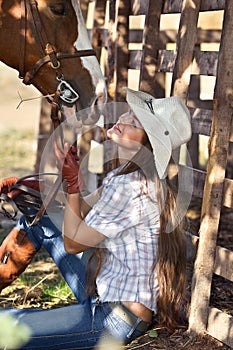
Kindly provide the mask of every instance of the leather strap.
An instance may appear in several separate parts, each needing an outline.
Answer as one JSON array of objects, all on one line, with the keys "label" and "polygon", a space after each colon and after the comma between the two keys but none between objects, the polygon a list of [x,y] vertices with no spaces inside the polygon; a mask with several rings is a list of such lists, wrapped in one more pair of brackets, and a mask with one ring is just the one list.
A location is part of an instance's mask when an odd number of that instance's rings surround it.
[{"label": "leather strap", "polygon": [[[40,208],[36,215],[30,224],[30,226],[36,225],[45,213],[46,209],[50,203],[54,200],[57,193],[62,183],[62,176],[63,175],[59,174],[55,182],[44,199]],[[60,92],[56,91],[52,104],[51,110],[51,114],[50,116],[53,124],[54,132],[54,137],[57,137],[57,133],[59,133],[59,137],[62,145],[63,145],[63,141],[64,137],[63,138],[62,128],[58,127],[60,126],[59,111],[59,106],[58,102],[60,94]]]},{"label": "leather strap", "polygon": [[25,61],[26,43],[26,20],[27,16],[26,7],[25,1],[21,1],[20,7],[21,5],[21,11],[20,30],[20,43],[19,62],[19,78],[23,79],[25,70]]},{"label": "leather strap", "polygon": [[[36,74],[43,65],[47,63],[52,61],[51,59],[51,55],[47,54],[37,61],[28,72],[26,72],[23,82],[27,85],[29,85]],[[77,58],[91,56],[91,55],[96,56],[96,52],[92,49],[88,49],[90,50],[82,50],[71,52],[73,51],[67,52],[60,52],[56,53],[57,62],[59,62],[59,60],[73,58]],[[55,63],[52,63],[54,66],[55,68]]]}]

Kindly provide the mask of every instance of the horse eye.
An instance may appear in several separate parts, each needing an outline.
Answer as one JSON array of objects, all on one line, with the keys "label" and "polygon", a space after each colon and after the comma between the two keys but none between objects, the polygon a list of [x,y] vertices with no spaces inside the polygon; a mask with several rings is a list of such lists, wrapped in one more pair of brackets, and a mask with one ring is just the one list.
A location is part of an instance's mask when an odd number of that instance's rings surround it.
[{"label": "horse eye", "polygon": [[57,3],[59,4],[54,4],[50,6],[50,9],[54,15],[60,15],[58,16],[64,15],[62,16],[66,15],[65,6],[63,3]]}]

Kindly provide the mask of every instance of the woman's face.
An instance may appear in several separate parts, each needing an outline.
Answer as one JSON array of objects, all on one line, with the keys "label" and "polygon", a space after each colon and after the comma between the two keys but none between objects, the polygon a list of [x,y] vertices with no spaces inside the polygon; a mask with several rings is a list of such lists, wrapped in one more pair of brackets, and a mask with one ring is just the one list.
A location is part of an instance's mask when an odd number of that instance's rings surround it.
[{"label": "woman's face", "polygon": [[109,139],[113,140],[118,146],[132,150],[137,151],[144,142],[146,138],[146,134],[141,124],[136,117],[134,113],[131,111],[120,116],[116,124],[112,128],[107,131],[107,135]]}]

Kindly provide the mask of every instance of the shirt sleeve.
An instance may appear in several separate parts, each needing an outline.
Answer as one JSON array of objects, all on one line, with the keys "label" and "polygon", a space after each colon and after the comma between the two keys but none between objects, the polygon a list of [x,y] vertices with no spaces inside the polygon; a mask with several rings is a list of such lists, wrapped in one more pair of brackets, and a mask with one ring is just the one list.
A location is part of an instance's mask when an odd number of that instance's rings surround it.
[{"label": "shirt sleeve", "polygon": [[90,226],[107,237],[113,238],[123,231],[138,224],[140,220],[140,195],[139,182],[131,181],[129,177],[123,175],[119,176],[114,176],[104,188],[101,196],[99,200],[88,213],[85,220],[87,225]]}]

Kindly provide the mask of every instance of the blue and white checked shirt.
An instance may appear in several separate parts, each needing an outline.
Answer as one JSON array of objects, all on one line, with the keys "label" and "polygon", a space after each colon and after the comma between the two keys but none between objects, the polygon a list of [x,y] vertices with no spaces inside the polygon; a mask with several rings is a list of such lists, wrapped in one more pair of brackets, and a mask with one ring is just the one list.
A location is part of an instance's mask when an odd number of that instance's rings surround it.
[{"label": "blue and white checked shirt", "polygon": [[152,279],[153,285],[150,281],[152,263],[156,259],[158,243],[159,223],[159,212],[156,200],[155,187],[151,180],[147,186],[146,181],[138,171],[125,175],[120,175],[114,176],[115,170],[107,176],[103,182],[104,187],[101,197],[88,214],[85,219],[87,224],[99,232],[106,236],[104,243],[106,250],[102,267],[96,281],[98,293],[102,302],[113,301],[125,301],[140,302],[150,309],[156,311],[156,301],[158,290],[157,277],[155,271]]}]

